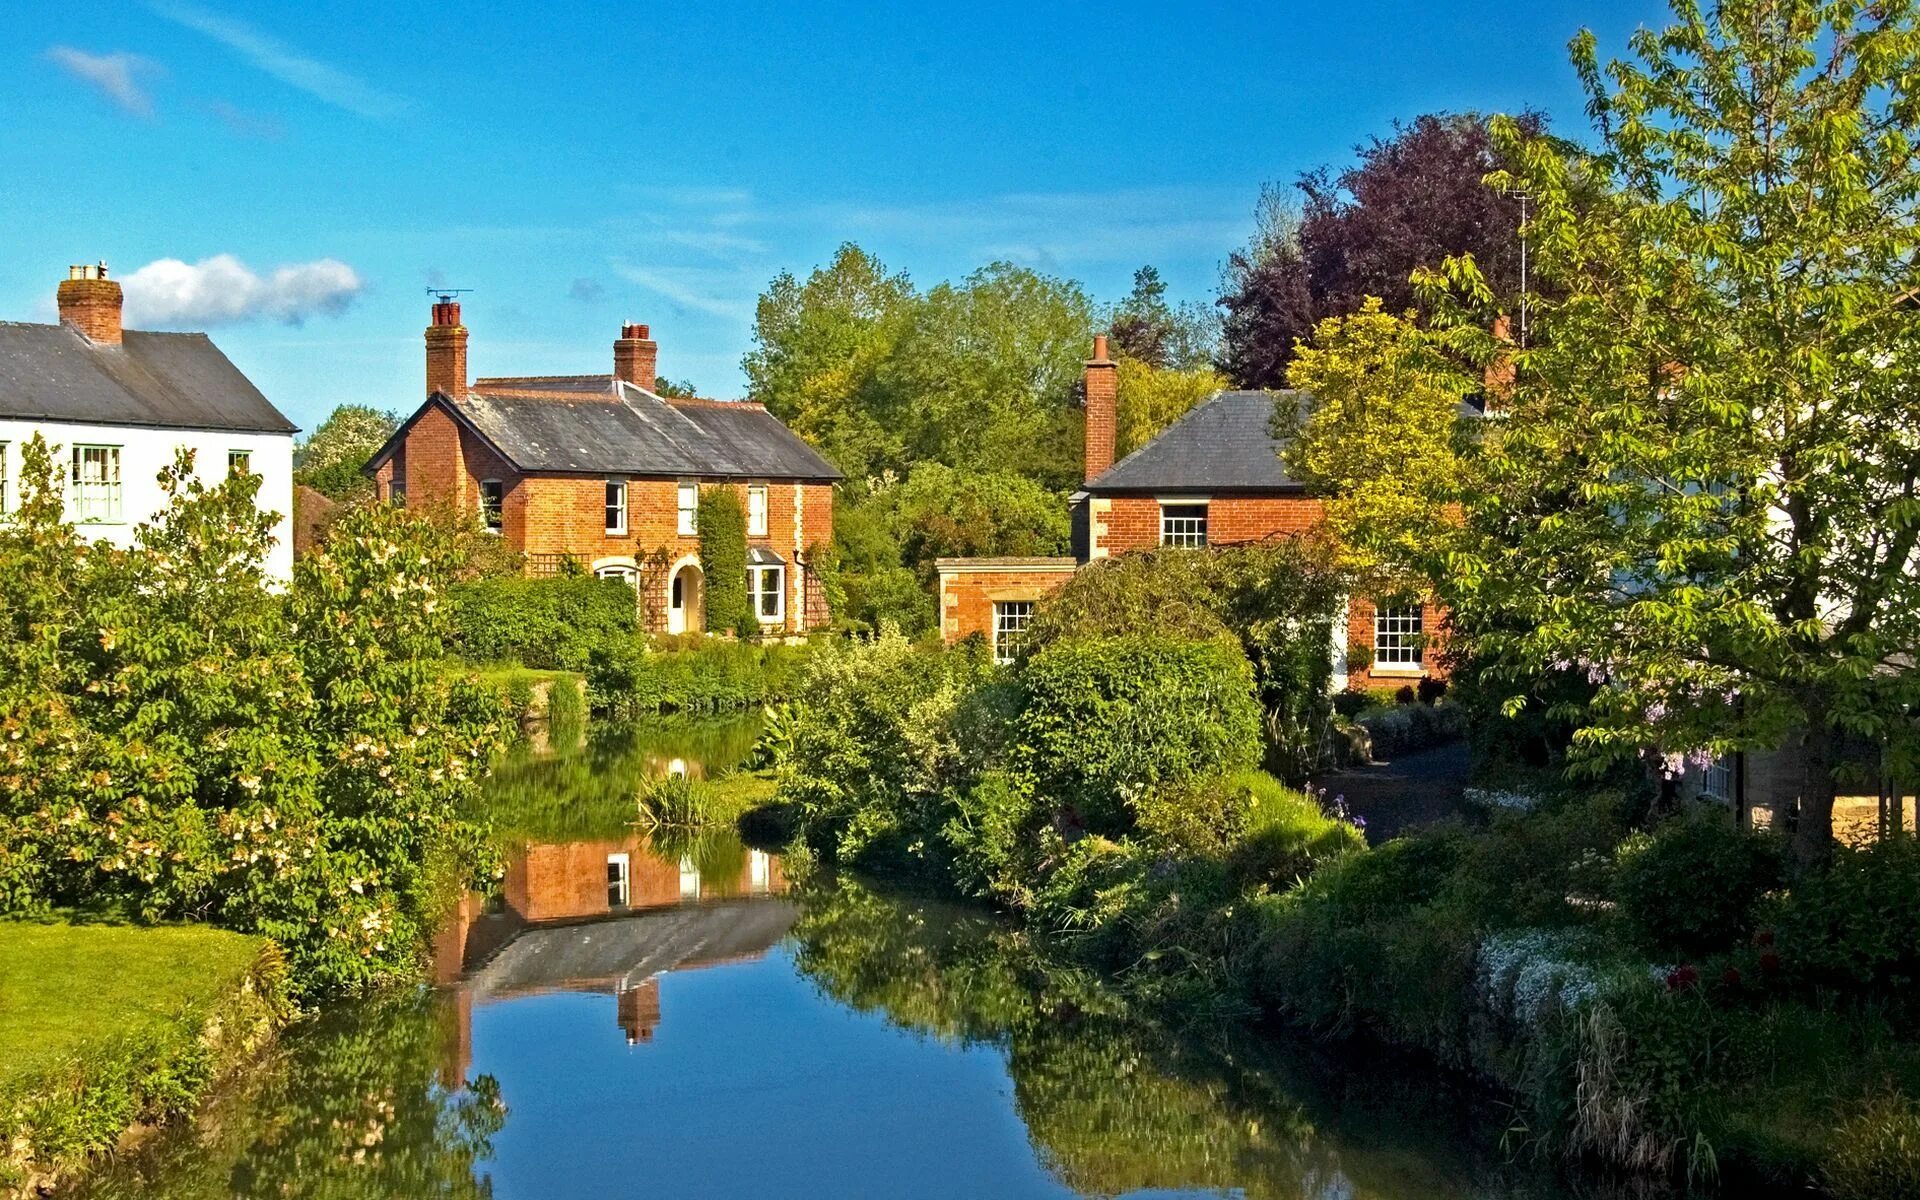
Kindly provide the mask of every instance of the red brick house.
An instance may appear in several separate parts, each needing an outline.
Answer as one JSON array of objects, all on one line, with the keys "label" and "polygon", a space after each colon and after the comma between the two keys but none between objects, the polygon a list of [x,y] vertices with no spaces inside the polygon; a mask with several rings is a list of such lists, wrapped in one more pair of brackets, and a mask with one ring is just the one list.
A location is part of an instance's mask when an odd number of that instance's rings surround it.
[{"label": "red brick house", "polygon": [[[1098,337],[1085,370],[1086,469],[1084,489],[1074,496],[1074,557],[1051,559],[945,559],[938,563],[942,633],[949,642],[980,632],[1006,656],[1040,600],[1086,563],[1129,551],[1164,546],[1225,546],[1296,535],[1317,526],[1323,520],[1322,502],[1288,474],[1270,425],[1276,402],[1300,402],[1297,392],[1227,391],[1216,393],[1124,459],[1114,463],[1118,366],[1108,357],[1106,337]],[[1442,613],[1432,604],[1380,608],[1364,597],[1351,600],[1344,627],[1335,630],[1335,675],[1340,686],[1395,685],[1442,672],[1434,647]]]},{"label": "red brick house", "polygon": [[649,629],[672,633],[700,631],[705,621],[696,511],[703,490],[734,489],[747,516],[749,595],[765,633],[794,634],[825,627],[831,620],[813,564],[813,549],[832,537],[832,488],[840,473],[761,405],[749,402],[664,397],[655,392],[658,348],[645,325],[626,325],[615,343],[611,375],[467,378],[467,340],[458,302],[442,296],[426,332],[427,399],[366,464],[380,495],[403,503],[444,502],[468,513],[526,557],[529,574],[553,573],[568,558],[601,576],[624,578],[636,588]]}]

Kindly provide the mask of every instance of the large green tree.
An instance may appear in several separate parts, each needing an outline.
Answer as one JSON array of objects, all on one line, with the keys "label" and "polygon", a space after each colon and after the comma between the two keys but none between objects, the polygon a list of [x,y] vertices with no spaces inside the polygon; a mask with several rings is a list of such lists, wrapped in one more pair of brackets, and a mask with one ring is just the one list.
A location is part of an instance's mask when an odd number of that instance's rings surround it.
[{"label": "large green tree", "polygon": [[398,415],[364,405],[348,404],[337,406],[321,424],[297,444],[295,452],[296,480],[336,500],[371,493],[371,487],[360,469],[398,427]]},{"label": "large green tree", "polygon": [[[1520,682],[1548,669],[1596,682],[1576,746],[1602,760],[1656,748],[1669,770],[1736,749],[1787,744],[1804,763],[1795,850],[1804,864],[1829,852],[1836,769],[1848,734],[1881,742],[1912,778],[1920,644],[1920,425],[1914,421],[1920,330],[1914,299],[1920,181],[1911,134],[1920,115],[1920,37],[1911,1],[1864,6],[1839,0],[1673,0],[1674,25],[1634,36],[1634,59],[1601,65],[1590,33],[1575,39],[1572,53],[1598,127],[1599,149],[1576,157],[1504,120],[1493,129],[1515,170],[1489,182],[1527,190],[1538,205],[1529,232],[1547,294],[1535,296],[1535,338],[1513,355],[1515,386],[1450,495],[1443,487],[1430,500],[1464,502],[1457,536],[1434,542],[1424,562],[1520,705]],[[1428,285],[1450,284],[1460,303],[1439,335],[1452,349],[1485,362],[1500,350],[1487,333],[1495,301],[1475,262],[1459,258]]]}]

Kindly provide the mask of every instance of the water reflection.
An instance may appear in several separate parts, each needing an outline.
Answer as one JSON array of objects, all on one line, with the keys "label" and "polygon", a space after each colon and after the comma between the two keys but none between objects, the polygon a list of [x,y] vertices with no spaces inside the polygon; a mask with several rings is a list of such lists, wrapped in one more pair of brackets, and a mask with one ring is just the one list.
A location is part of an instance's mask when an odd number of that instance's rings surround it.
[{"label": "water reflection", "polygon": [[521,813],[499,892],[462,900],[436,949],[439,990],[338,1010],[290,1035],[268,1065],[216,1105],[209,1120],[118,1162],[82,1194],[100,1197],[576,1197],[631,1194],[638,1179],[651,1191],[708,1196],[1009,1196],[1226,1195],[1323,1200],[1451,1200],[1566,1196],[1550,1181],[1503,1164],[1486,1135],[1498,1116],[1425,1072],[1295,1046],[1175,1037],[1092,974],[1048,960],[1018,929],[978,912],[817,878],[791,888],[779,859],[747,848],[728,830],[675,839],[647,838],[631,826],[632,791],[661,772],[734,770],[752,739],[738,728],[604,735],[576,753],[518,759],[501,772],[493,800]]}]

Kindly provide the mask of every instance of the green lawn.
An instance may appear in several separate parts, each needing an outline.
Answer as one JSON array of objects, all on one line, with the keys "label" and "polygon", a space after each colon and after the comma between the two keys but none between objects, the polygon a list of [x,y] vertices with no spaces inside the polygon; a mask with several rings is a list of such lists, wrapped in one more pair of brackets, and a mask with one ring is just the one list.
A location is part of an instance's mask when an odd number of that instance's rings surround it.
[{"label": "green lawn", "polygon": [[49,920],[0,922],[0,1091],[88,1047],[178,1014],[186,1005],[198,1002],[208,1007],[231,990],[248,972],[262,949],[261,939],[200,926],[77,925]]}]

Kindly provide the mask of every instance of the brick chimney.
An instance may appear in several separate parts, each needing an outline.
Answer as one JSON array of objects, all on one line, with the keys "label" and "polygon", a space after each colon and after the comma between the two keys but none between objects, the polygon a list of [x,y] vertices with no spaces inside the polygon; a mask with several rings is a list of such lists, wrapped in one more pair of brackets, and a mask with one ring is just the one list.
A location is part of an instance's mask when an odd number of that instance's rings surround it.
[{"label": "brick chimney", "polygon": [[432,322],[425,332],[426,358],[426,390],[429,395],[436,391],[456,399],[464,397],[468,386],[467,359],[468,330],[462,325],[459,302],[443,296],[432,307]]},{"label": "brick chimney", "polygon": [[122,343],[122,286],[107,278],[107,265],[101,262],[96,265],[73,265],[69,267],[69,278],[58,285],[57,302],[61,323],[75,329],[96,344],[117,346]]},{"label": "brick chimney", "polygon": [[1111,466],[1114,459],[1117,419],[1117,364],[1110,359],[1107,335],[1097,335],[1094,339],[1093,357],[1085,363],[1084,380],[1085,404],[1085,482],[1091,482]]},{"label": "brick chimney", "polygon": [[622,326],[620,337],[614,344],[614,378],[650,392],[654,390],[657,380],[658,344],[650,338],[649,325],[628,323]]}]

